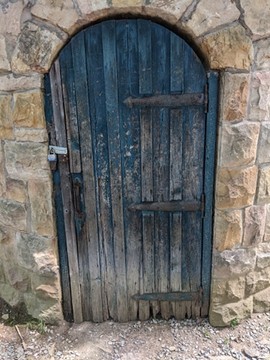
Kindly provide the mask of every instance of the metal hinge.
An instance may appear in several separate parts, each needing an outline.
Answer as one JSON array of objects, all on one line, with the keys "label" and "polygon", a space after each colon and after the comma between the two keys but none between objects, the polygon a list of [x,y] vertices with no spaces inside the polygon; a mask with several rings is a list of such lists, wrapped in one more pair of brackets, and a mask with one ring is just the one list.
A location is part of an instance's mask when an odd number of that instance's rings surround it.
[{"label": "metal hinge", "polygon": [[49,145],[48,160],[48,161],[53,162],[55,162],[57,159],[57,155],[66,155],[67,153],[67,149],[66,147],[62,147]]},{"label": "metal hinge", "polygon": [[204,91],[204,109],[205,113],[208,113],[208,104],[209,100],[208,93],[208,83],[206,83]]}]

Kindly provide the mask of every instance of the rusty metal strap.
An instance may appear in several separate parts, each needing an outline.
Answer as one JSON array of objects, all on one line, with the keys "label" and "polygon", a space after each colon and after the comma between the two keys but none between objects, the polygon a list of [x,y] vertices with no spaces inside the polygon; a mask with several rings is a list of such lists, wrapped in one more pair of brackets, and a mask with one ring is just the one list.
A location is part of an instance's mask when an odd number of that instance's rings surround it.
[{"label": "rusty metal strap", "polygon": [[183,201],[173,200],[175,201],[161,202],[145,202],[133,204],[128,207],[128,210],[133,211],[162,211],[169,212],[190,211],[188,212],[197,211],[202,211],[204,206],[203,202],[199,201]]},{"label": "rusty metal strap", "polygon": [[176,108],[182,106],[190,106],[203,105],[205,96],[203,93],[192,93],[188,94],[181,94],[163,95],[159,95],[151,96],[140,98],[135,98],[129,97],[124,100],[124,104],[130,107],[136,106],[145,107],[169,107]]}]

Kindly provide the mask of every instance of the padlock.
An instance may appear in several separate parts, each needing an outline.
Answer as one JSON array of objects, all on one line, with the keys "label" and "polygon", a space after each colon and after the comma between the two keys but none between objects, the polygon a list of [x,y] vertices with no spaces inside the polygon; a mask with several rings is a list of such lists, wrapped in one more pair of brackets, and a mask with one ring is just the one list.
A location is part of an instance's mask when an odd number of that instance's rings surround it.
[{"label": "padlock", "polygon": [[52,148],[51,148],[48,155],[48,161],[51,162],[56,162],[57,160],[57,156],[54,149]]}]

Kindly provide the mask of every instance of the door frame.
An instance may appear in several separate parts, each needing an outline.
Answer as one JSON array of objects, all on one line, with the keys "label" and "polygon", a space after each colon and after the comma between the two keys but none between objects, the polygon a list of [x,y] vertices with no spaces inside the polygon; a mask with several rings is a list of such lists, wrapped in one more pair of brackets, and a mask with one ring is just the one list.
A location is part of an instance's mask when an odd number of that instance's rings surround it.
[{"label": "door frame", "polygon": [[[69,165],[66,156],[58,156],[58,168],[53,170],[54,194],[57,231],[58,235],[59,253],[62,292],[63,296],[63,308],[64,316],[67,321],[74,321],[78,323],[82,321],[82,313],[80,303],[80,281],[79,270],[77,260],[77,251],[75,242],[71,240],[75,238],[75,225],[72,220],[74,212],[74,207],[71,190],[71,179],[69,175]],[[204,211],[202,233],[202,262],[201,266],[202,272],[201,284],[203,289],[202,299],[201,316],[207,316],[209,308],[211,277],[213,219],[213,209],[215,177],[215,163],[217,124],[218,101],[218,90],[219,74],[214,71],[206,71],[208,79],[208,98],[206,120],[205,145],[204,192],[206,198]],[[56,83],[51,88],[48,74],[45,75],[45,108],[50,144],[67,143],[66,137],[65,124],[63,101],[63,95],[60,89],[61,80],[57,79]],[[56,60],[51,71],[55,71],[59,65],[58,60]],[[66,184],[65,189],[61,188],[61,180],[63,183],[63,176]],[[57,97],[61,100],[58,102],[52,100]],[[57,125],[53,120],[54,116],[57,120]]]}]

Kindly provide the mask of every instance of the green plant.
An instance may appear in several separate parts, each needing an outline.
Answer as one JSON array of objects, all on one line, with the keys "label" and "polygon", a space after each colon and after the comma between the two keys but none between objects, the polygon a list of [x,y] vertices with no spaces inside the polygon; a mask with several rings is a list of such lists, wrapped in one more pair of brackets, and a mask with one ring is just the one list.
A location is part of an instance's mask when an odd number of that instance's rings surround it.
[{"label": "green plant", "polygon": [[44,334],[46,331],[46,325],[44,321],[45,320],[37,319],[34,318],[32,319],[26,323],[26,327],[27,326],[29,330],[35,330],[39,332],[40,334]]},{"label": "green plant", "polygon": [[235,318],[231,320],[230,325],[233,329],[234,328],[238,325],[239,325],[239,322],[237,318]]}]

